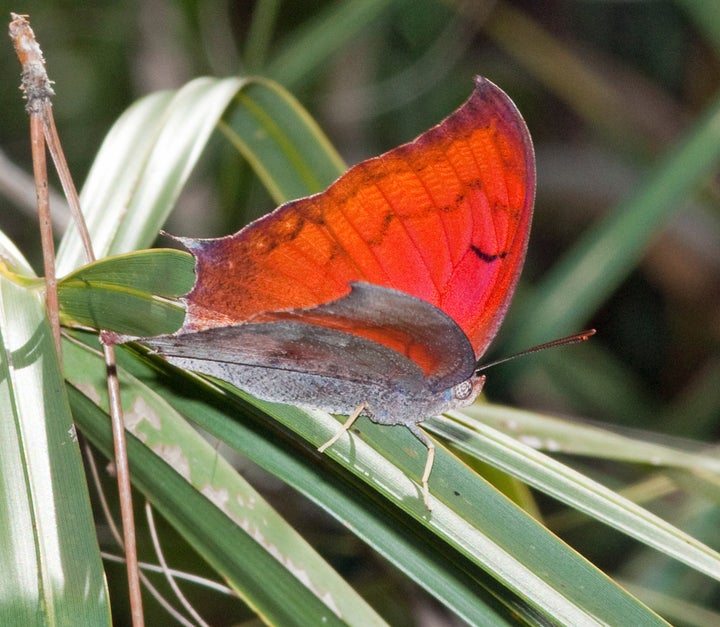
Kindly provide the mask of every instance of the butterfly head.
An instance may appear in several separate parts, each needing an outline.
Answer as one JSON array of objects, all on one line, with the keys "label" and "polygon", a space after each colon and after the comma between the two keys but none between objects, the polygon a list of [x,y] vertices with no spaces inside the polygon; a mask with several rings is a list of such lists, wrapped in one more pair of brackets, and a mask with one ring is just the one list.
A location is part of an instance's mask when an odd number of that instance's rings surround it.
[{"label": "butterfly head", "polygon": [[482,390],[486,379],[485,375],[474,372],[469,378],[457,384],[450,389],[451,397],[447,409],[467,406],[473,403]]}]

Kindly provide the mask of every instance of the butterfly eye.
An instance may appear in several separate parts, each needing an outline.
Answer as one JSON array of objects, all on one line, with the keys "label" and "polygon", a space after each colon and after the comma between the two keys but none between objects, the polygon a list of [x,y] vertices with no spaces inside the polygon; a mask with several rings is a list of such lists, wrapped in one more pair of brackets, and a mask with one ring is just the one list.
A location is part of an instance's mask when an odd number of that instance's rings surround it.
[{"label": "butterfly eye", "polygon": [[470,397],[473,392],[473,382],[469,379],[457,384],[454,388],[454,393],[455,399],[461,401],[466,399]]}]

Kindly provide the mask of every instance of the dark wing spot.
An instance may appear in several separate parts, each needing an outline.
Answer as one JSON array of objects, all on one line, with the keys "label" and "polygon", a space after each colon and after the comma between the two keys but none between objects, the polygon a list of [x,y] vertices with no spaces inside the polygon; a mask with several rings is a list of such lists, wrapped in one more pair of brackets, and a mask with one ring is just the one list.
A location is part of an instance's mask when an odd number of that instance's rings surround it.
[{"label": "dark wing spot", "polygon": [[397,216],[393,210],[386,212],[382,219],[382,220],[377,236],[366,239],[368,246],[373,247],[381,246],[386,237],[392,223],[397,217]]},{"label": "dark wing spot", "polygon": [[503,258],[507,255],[507,251],[503,251],[499,253],[494,254],[490,254],[483,251],[478,247],[473,244],[470,247],[473,252],[483,261],[487,263],[490,263]]}]

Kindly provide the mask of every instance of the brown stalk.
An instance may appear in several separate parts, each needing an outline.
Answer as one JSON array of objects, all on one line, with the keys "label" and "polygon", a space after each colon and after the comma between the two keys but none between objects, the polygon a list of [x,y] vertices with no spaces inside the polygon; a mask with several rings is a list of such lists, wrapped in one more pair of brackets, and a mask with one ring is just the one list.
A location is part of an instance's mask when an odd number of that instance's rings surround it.
[{"label": "brown stalk", "polygon": [[38,215],[40,230],[45,281],[46,307],[51,326],[56,349],[59,359],[62,354],[60,328],[58,293],[55,269],[55,253],[49,200],[45,146],[42,130],[42,120],[36,115],[30,114],[30,125],[31,147],[37,201]]},{"label": "brown stalk", "polygon": [[[82,241],[88,263],[95,260],[90,237],[80,208],[79,199],[63,152],[54,121],[50,99],[54,92],[44,66],[44,58],[26,16],[12,13],[9,32],[22,68],[22,90],[27,101],[26,109],[30,117],[31,141],[43,254],[46,286],[46,303],[59,358],[61,354],[59,311],[54,259],[54,247],[50,213],[45,152],[46,144],[54,163]],[[132,618],[135,627],[144,625],[128,460],[114,346],[104,345],[104,351],[117,473]]]}]

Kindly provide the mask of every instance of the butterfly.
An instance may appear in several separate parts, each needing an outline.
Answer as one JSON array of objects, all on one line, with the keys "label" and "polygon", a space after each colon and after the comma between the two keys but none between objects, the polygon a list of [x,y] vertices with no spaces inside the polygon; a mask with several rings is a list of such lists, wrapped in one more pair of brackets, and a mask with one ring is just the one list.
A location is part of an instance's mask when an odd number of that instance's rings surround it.
[{"label": "butterfly", "polygon": [[177,238],[195,257],[196,282],[185,298],[186,318],[178,333],[144,340],[173,364],[227,381],[261,399],[302,406],[349,416],[342,429],[319,450],[332,445],[360,415],[382,425],[404,425],[429,449],[420,483],[426,507],[431,508],[429,481],[436,447],[419,426],[424,419],[473,402],[482,389],[485,378],[476,365],[501,325],[522,269],[529,235],[535,191],[534,151],[526,124],[510,98],[489,80],[477,76],[471,97],[446,119],[407,144],[355,165],[323,192],[285,204],[230,236],[212,239]]}]

